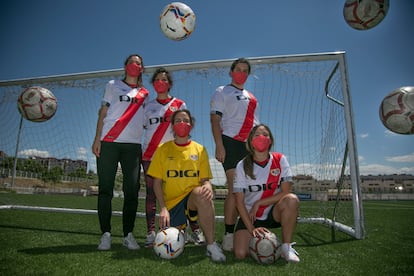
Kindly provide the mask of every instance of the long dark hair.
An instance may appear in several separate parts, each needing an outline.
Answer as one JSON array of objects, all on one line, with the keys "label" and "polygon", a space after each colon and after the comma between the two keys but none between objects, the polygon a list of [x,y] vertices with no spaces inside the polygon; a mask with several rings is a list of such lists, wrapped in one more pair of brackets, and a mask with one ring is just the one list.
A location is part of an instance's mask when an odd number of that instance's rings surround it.
[{"label": "long dark hair", "polygon": [[142,73],[138,76],[137,81],[138,88],[139,87],[141,87],[143,85],[142,76],[143,73],[145,68],[144,65],[144,63],[142,57],[138,54],[131,54],[125,59],[124,63],[124,67],[128,64],[128,60],[129,61],[131,57],[137,56],[141,61]]},{"label": "long dark hair", "polygon": [[255,180],[256,178],[253,171],[254,163],[254,149],[251,142],[258,127],[264,127],[269,133],[269,137],[271,141],[270,146],[269,144],[269,149],[273,147],[274,142],[274,138],[270,129],[267,125],[263,124],[259,124],[254,127],[253,128],[250,132],[248,138],[246,142],[246,146],[247,152],[246,156],[243,161],[243,165],[244,171],[246,176],[248,176],[252,179]]}]

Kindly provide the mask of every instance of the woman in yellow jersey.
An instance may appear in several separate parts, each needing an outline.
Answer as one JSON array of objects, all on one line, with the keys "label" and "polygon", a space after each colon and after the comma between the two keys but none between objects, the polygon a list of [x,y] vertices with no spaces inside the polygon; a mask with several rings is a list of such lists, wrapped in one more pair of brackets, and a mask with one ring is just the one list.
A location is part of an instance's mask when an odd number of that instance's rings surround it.
[{"label": "woman in yellow jersey", "polygon": [[221,249],[215,241],[214,237],[215,229],[215,213],[213,201],[213,190],[210,181],[212,175],[207,151],[204,146],[190,139],[190,132],[194,125],[194,121],[189,110],[185,109],[174,112],[171,118],[171,124],[174,134],[174,140],[166,142],[158,147],[153,156],[153,158],[147,173],[154,178],[154,190],[160,209],[160,213],[159,224],[160,228],[175,227],[181,229],[185,226],[187,219],[194,221],[198,219],[206,238],[207,248],[207,254],[213,261],[224,262],[226,258]]}]

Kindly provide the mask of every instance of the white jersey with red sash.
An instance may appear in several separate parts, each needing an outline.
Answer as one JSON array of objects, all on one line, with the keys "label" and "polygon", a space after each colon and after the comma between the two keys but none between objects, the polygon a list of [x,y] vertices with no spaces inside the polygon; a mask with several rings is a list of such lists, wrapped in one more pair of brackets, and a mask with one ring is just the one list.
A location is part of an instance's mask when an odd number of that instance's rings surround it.
[{"label": "white jersey with red sash", "polygon": [[241,90],[231,85],[227,85],[218,87],[211,99],[210,106],[210,114],[217,114],[221,116],[221,122],[222,134],[232,138],[238,141],[245,142],[251,129],[256,125],[259,124],[258,109],[258,103],[254,95],[245,89]]},{"label": "white jersey with red sash", "polygon": [[148,100],[148,91],[143,87],[133,89],[122,81],[118,80],[112,80],[107,83],[102,102],[109,105],[106,117],[105,117],[102,131],[101,140],[107,142],[132,143],[141,144],[142,142],[144,111],[145,104]]},{"label": "white jersey with red sash", "polygon": [[181,109],[186,109],[186,105],[184,101],[180,99],[176,98],[172,98],[169,102],[164,104],[156,99],[149,101],[145,108],[144,119],[144,126],[145,130],[143,146],[143,160],[150,161],[155,151],[160,144],[174,139],[172,130],[170,126],[170,118],[175,111]]},{"label": "white jersey with red sash", "polygon": [[[244,159],[239,162],[236,168],[236,174],[233,186],[234,193],[240,192],[244,192],[244,201],[247,211],[250,211],[254,203],[260,199],[272,196],[278,192],[280,183],[284,181],[292,181],[292,173],[288,162],[286,158],[282,153],[272,152],[268,161],[264,166],[254,163],[253,171],[256,178],[255,181],[245,174],[243,164]],[[256,214],[256,219],[261,220],[266,220],[273,205],[260,206]]]}]

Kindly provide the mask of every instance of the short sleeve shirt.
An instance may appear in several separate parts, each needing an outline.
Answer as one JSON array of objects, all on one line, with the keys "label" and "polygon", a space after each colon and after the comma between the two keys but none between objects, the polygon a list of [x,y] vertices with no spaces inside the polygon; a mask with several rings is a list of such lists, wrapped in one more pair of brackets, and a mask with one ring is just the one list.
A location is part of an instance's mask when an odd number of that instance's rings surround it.
[{"label": "short sleeve shirt", "polygon": [[253,94],[246,90],[245,89],[241,90],[231,85],[224,86],[221,86],[217,88],[211,99],[210,106],[210,114],[217,114],[221,116],[221,124],[222,134],[239,141],[245,142],[251,129],[256,125],[259,124],[258,109],[258,104],[256,99]]},{"label": "short sleeve shirt", "polygon": [[102,101],[104,103],[110,104],[107,113],[107,114],[103,121],[103,127],[101,136],[101,140],[113,142],[126,143],[142,143],[144,112],[145,105],[148,101],[148,91],[144,88],[132,88],[120,80],[112,80],[107,83]]},{"label": "short sleeve shirt", "polygon": [[[265,166],[254,163],[253,168],[253,172],[256,178],[255,181],[245,174],[243,166],[244,159],[239,162],[236,168],[236,171],[233,190],[234,193],[243,192],[244,196],[245,204],[247,211],[250,211],[254,203],[260,199],[272,196],[278,192],[280,183],[286,181],[292,181],[292,173],[288,162],[285,156],[280,153],[273,152],[270,156],[269,160]],[[257,220],[263,220],[267,218],[272,206],[271,204],[267,206],[261,206],[256,214]]]},{"label": "short sleeve shirt", "polygon": [[147,174],[155,178],[162,179],[163,183],[162,185],[165,204],[168,210],[172,208],[186,197],[195,187],[200,186],[200,181],[203,179],[212,179],[212,173],[209,163],[208,154],[204,146],[201,145],[194,141],[192,141],[187,145],[184,146],[178,145],[173,141],[168,141],[158,147],[154,154],[153,158],[149,167]]}]

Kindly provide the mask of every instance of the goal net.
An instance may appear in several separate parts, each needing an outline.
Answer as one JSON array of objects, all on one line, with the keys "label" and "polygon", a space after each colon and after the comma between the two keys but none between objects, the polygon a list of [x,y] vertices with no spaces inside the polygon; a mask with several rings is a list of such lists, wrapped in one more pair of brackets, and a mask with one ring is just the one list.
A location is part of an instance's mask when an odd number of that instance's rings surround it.
[{"label": "goal net", "polygon": [[[359,239],[364,238],[364,225],[353,117],[345,56],[344,52],[249,58],[253,70],[245,86],[258,98],[260,121],[270,127],[275,137],[274,151],[283,152],[287,157],[294,175],[294,190],[302,200],[319,201],[316,208],[302,210],[298,222],[326,224]],[[20,192],[84,192],[97,185],[96,160],[91,151],[91,145],[95,134],[98,112],[105,85],[111,79],[121,79],[124,73],[122,69],[6,81],[0,82],[0,179],[5,187]],[[170,94],[185,100],[195,119],[195,127],[192,132],[192,138],[207,148],[214,177],[213,182],[217,189],[225,189],[226,181],[222,167],[214,158],[215,147],[210,126],[209,104],[211,96],[217,87],[230,83],[229,69],[233,59],[200,62],[147,66],[143,77],[144,85],[151,90],[151,99],[156,96],[149,81],[156,68],[163,66],[173,74],[174,86]],[[52,91],[58,100],[58,108],[54,117],[47,122],[35,123],[22,119],[17,109],[17,99],[24,88],[35,85],[44,87]],[[57,167],[61,169],[52,171]]]}]

